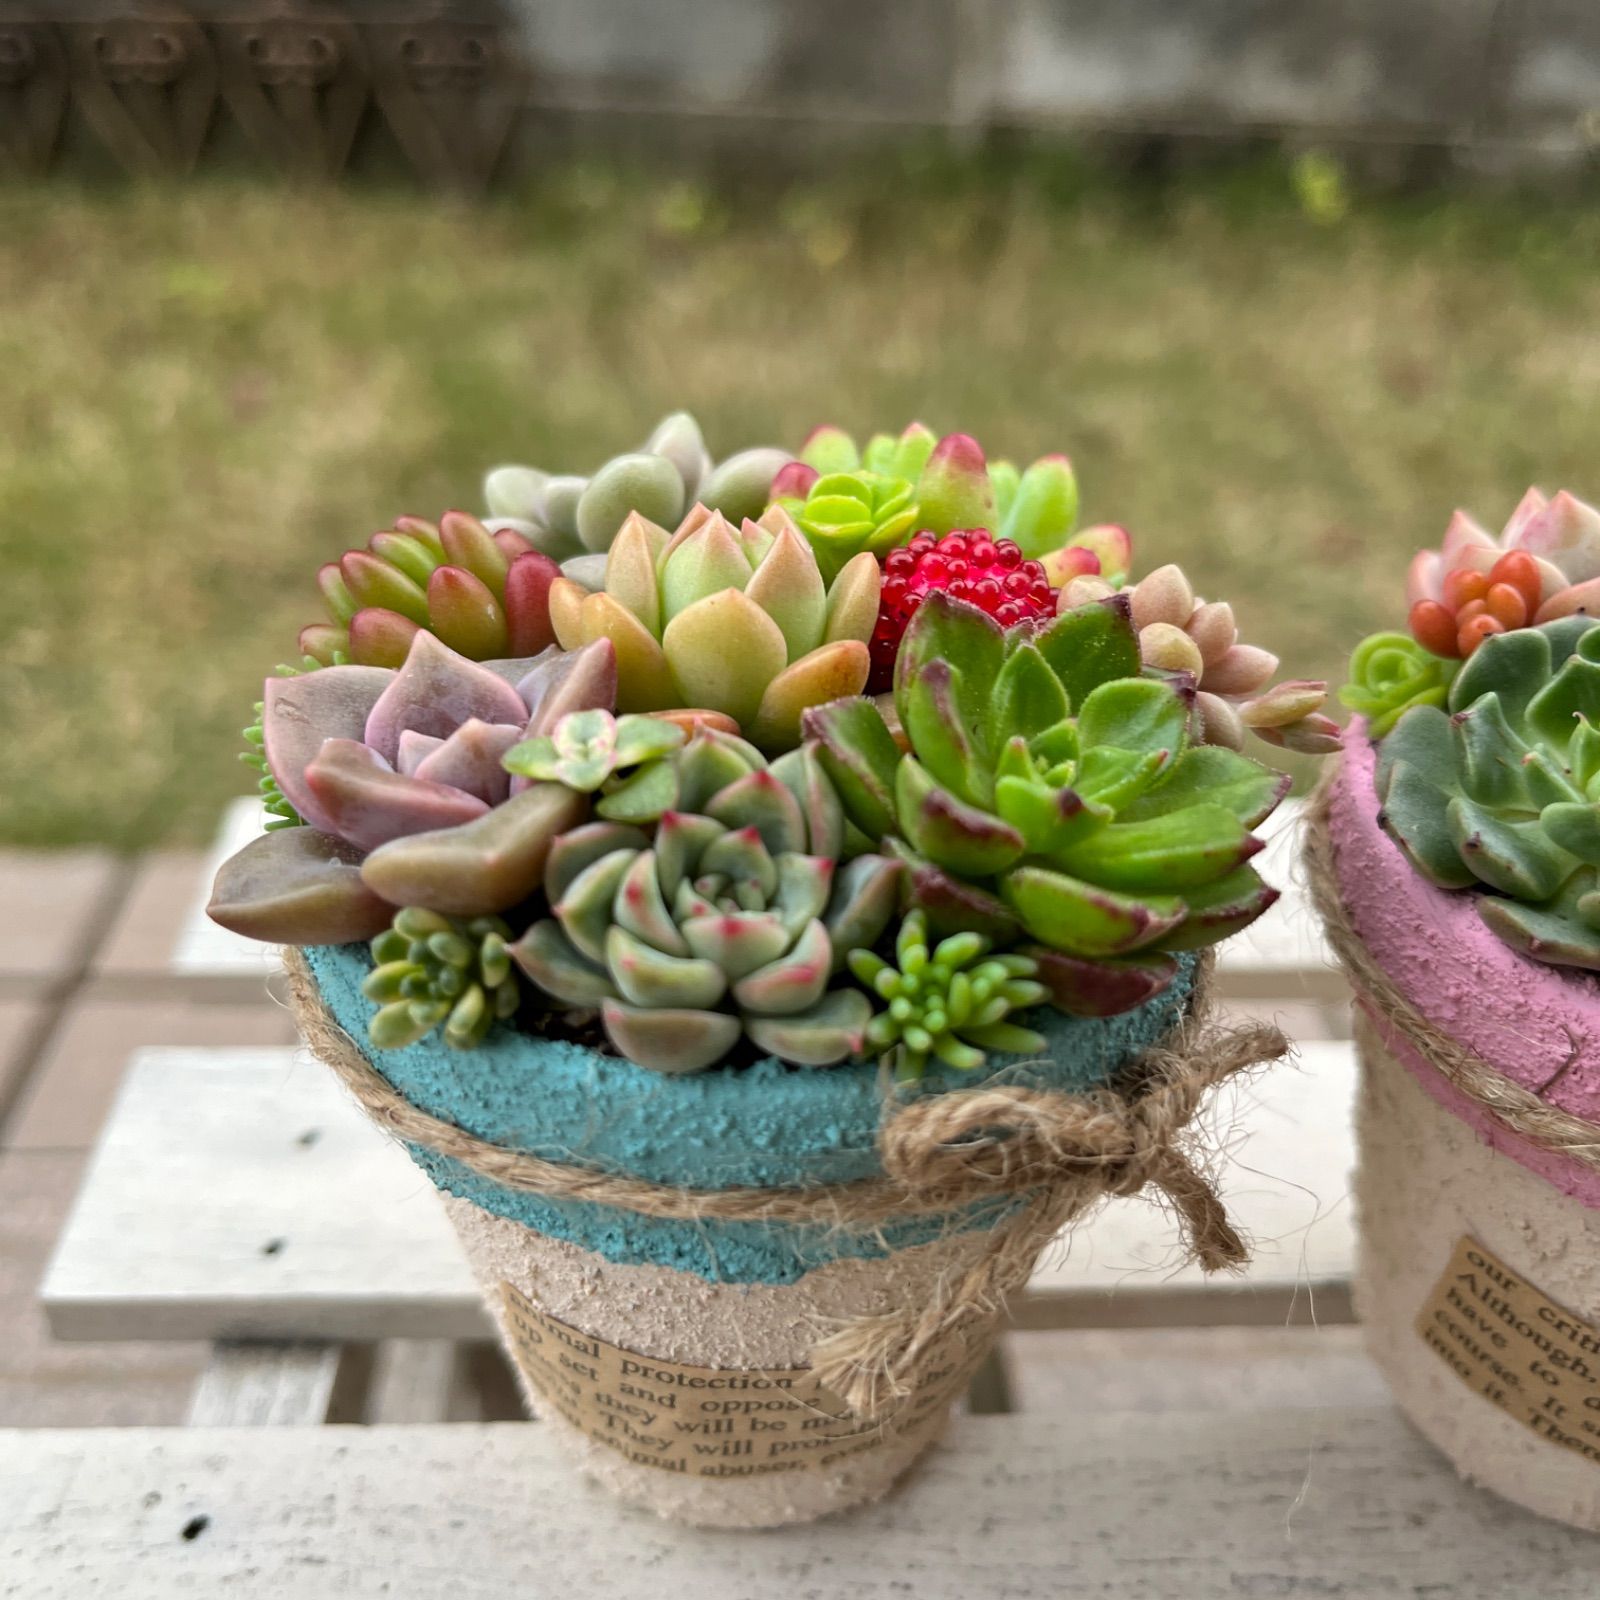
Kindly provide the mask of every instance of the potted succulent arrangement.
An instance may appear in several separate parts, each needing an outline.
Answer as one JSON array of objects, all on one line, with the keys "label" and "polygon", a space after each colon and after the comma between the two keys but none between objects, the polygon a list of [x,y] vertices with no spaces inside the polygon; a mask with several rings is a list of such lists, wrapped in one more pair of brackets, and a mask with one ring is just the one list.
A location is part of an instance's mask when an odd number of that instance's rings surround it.
[{"label": "potted succulent arrangement", "polygon": [[1062,456],[1018,470],[916,425],[858,446],[838,429],[819,429],[799,453],[754,449],[713,464],[693,421],[681,414],[585,479],[508,466],[489,474],[486,515],[403,520],[321,570],[328,617],[301,633],[302,666],[269,680],[250,740],[273,825],[219,873],[210,913],[227,928],[283,945],[305,1037],[442,1190],[533,1404],[597,1476],[628,1497],[694,1523],[751,1526],[803,1520],[880,1495],[934,1437],[1046,1242],[1098,1199],[1153,1186],[1170,1197],[1208,1267],[1235,1264],[1244,1252],[1213,1193],[1182,1153],[1183,1132],[1210,1085],[1285,1048],[1274,1028],[1224,1026],[1207,1013],[1205,952],[1273,903],[1249,859],[1288,781],[1238,749],[1252,729],[1270,745],[1325,750],[1337,742],[1320,683],[1272,683],[1276,659],[1240,641],[1230,607],[1201,601],[1172,566],[1133,583],[1121,528],[1076,529],[1077,483]]},{"label": "potted succulent arrangement", "polygon": [[1357,713],[1343,759],[1315,799],[1307,844],[1311,877],[1331,938],[1355,986],[1361,1061],[1358,1308],[1378,1360],[1406,1411],[1467,1476],[1536,1511],[1600,1530],[1600,984],[1600,512],[1569,495],[1529,492],[1497,538],[1458,511],[1439,550],[1424,550],[1411,566],[1409,632],[1377,634],[1358,645],[1342,699]]}]

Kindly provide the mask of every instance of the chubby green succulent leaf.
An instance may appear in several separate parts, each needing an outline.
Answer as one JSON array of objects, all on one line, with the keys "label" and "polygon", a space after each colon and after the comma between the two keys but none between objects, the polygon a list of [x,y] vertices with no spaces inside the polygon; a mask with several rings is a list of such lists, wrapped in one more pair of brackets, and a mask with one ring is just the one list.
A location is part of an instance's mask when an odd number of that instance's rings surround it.
[{"label": "chubby green succulent leaf", "polygon": [[1211,884],[1186,890],[1184,896],[1187,915],[1176,929],[1163,936],[1162,948],[1173,951],[1194,950],[1209,947],[1249,926],[1280,898],[1280,891],[1266,884],[1253,867],[1246,865]]},{"label": "chubby green succulent leaf", "polygon": [[1409,710],[1401,717],[1394,730],[1379,746],[1376,781],[1379,799],[1386,803],[1394,768],[1403,761],[1417,779],[1440,791],[1450,789],[1455,781],[1457,751],[1450,714],[1429,706],[1418,706]]},{"label": "chubby green succulent leaf", "polygon": [[608,1038],[620,1053],[640,1066],[670,1074],[688,1074],[708,1069],[727,1055],[739,1039],[742,1029],[739,1017],[719,1011],[682,1008],[649,1009],[632,1006],[620,1000],[606,1000],[602,1006],[602,1019]]},{"label": "chubby green succulent leaf", "polygon": [[1451,685],[1447,703],[1452,712],[1466,709],[1487,693],[1496,693],[1510,720],[1519,723],[1525,718],[1533,693],[1550,678],[1553,667],[1559,665],[1561,657],[1552,658],[1551,639],[1542,629],[1518,629],[1500,636],[1494,651],[1477,650],[1463,665]]},{"label": "chubby green succulent leaf", "polygon": [[[1387,786],[1382,794],[1381,823],[1418,870],[1433,883],[1442,888],[1466,888],[1474,882],[1473,873],[1460,856],[1448,819],[1450,796],[1404,759],[1389,766]],[[1401,728],[1418,711],[1402,719]]]},{"label": "chubby green succulent leaf", "polygon": [[869,698],[853,697],[810,709],[805,715],[804,728],[808,739],[815,741],[820,762],[838,794],[846,816],[869,840],[878,841],[894,829],[895,783],[901,752],[876,705]]},{"label": "chubby green succulent leaf", "polygon": [[1522,901],[1541,901],[1552,897],[1578,864],[1573,857],[1550,840],[1537,819],[1509,820],[1462,796],[1456,796],[1447,806],[1447,822],[1456,850],[1478,880]]},{"label": "chubby green succulent leaf", "polygon": [[627,777],[608,784],[594,806],[595,814],[602,819],[626,824],[647,824],[657,821],[664,813],[680,804],[680,789],[676,768],[669,762],[657,760],[648,763]]},{"label": "chubby green succulent leaf", "polygon": [[885,842],[887,853],[901,864],[904,872],[900,894],[905,909],[921,909],[927,916],[930,930],[940,934],[974,929],[1002,944],[1013,942],[1019,929],[1018,918],[1006,903],[988,889],[948,873],[892,835]]},{"label": "chubby green succulent leaf", "polygon": [[999,533],[1016,542],[1026,558],[1037,559],[1067,543],[1077,519],[1079,499],[1077,483],[1070,462],[1062,455],[1052,455],[1034,462],[1021,476],[1007,513],[1000,524]]},{"label": "chubby green succulent leaf", "polygon": [[1025,640],[1010,651],[992,693],[987,724],[987,748],[998,751],[1013,737],[1029,739],[1067,718],[1071,708],[1061,681],[1034,643]]},{"label": "chubby green succulent leaf", "polygon": [[605,966],[625,1001],[636,1007],[706,1009],[713,1007],[726,991],[728,979],[721,965],[701,957],[668,954],[627,931],[620,923],[614,923],[606,933]]},{"label": "chubby green succulent leaf", "polygon": [[[1592,722],[1600,718],[1600,665],[1574,654],[1527,703],[1526,721],[1529,728],[1547,742],[1563,745],[1571,738],[1579,718]],[[1474,657],[1485,653],[1481,648]]]},{"label": "chubby green succulent leaf", "polygon": [[1000,816],[969,804],[941,786],[916,758],[908,756],[901,761],[896,779],[896,804],[899,830],[914,849],[948,871],[965,878],[984,878],[1003,871],[1023,856],[1027,846],[1023,836]]},{"label": "chubby green succulent leaf", "polygon": [[1600,867],[1600,807],[1593,803],[1564,801],[1546,805],[1540,813],[1539,822],[1545,835],[1553,845],[1588,865]]},{"label": "chubby green succulent leaf", "polygon": [[1476,905],[1482,922],[1509,946],[1536,961],[1600,972],[1600,928],[1596,928],[1595,902],[1600,900],[1593,871],[1587,868],[1565,886],[1560,894],[1541,904],[1528,904],[1496,896],[1481,896]]},{"label": "chubby green succulent leaf", "polygon": [[933,660],[901,681],[896,703],[910,746],[935,780],[960,799],[975,805],[985,805],[991,797],[989,755],[977,736],[977,730],[963,719],[964,684],[960,670],[944,660]]},{"label": "chubby green succulent leaf", "polygon": [[1034,961],[1038,980],[1044,985],[1052,1005],[1070,1015],[1095,1018],[1113,1016],[1141,1007],[1170,987],[1180,969],[1174,956],[1165,952],[1117,959],[1088,959],[1039,944],[1023,946],[1020,953]]},{"label": "chubby green succulent leaf", "polygon": [[829,1066],[863,1053],[871,1006],[865,995],[851,989],[836,989],[824,994],[820,1000],[805,1011],[787,1015],[752,1015],[746,1018],[745,1029],[752,1043],[777,1059],[803,1066]]},{"label": "chubby green succulent leaf", "polygon": [[1458,782],[1481,804],[1488,807],[1525,807],[1531,804],[1524,768],[1529,748],[1512,732],[1495,691],[1486,693],[1452,718],[1457,748]]},{"label": "chubby green succulent leaf", "polygon": [[822,766],[819,745],[810,739],[805,745],[782,756],[772,763],[770,771],[794,796],[805,824],[805,841],[802,848],[814,855],[837,861],[844,858],[845,834],[845,813],[838,794]]},{"label": "chubby green succulent leaf", "polygon": [[1181,924],[1187,912],[1182,898],[1166,894],[1130,895],[1047,868],[1025,866],[1008,873],[1000,888],[1005,899],[1028,933],[1049,947],[1088,957],[1124,955],[1156,942]]},{"label": "chubby green succulent leaf", "polygon": [[1090,692],[1080,706],[1077,719],[1079,740],[1085,750],[1104,745],[1141,754],[1165,753],[1174,763],[1186,747],[1189,707],[1182,696],[1168,684],[1153,679],[1132,678],[1101,685]]},{"label": "chubby green succulent leaf", "polygon": [[603,966],[585,956],[571,941],[556,921],[543,919],[532,924],[511,950],[512,957],[523,972],[538,988],[565,1006],[582,1009],[597,1008],[604,1000],[618,996],[616,986]]},{"label": "chubby green succulent leaf", "polygon": [[904,632],[895,662],[894,699],[901,723],[909,729],[902,688],[918,678],[927,666],[937,661],[953,669],[951,681],[956,693],[957,716],[969,734],[986,726],[991,692],[1004,664],[1006,649],[1004,631],[984,611],[943,591],[934,591],[923,600]]},{"label": "chubby green succulent leaf", "polygon": [[1291,778],[1222,746],[1198,745],[1188,749],[1142,792],[1126,800],[1116,799],[1122,819],[1132,822],[1172,814],[1199,803],[1223,807],[1246,828],[1256,827],[1272,812],[1290,788]]},{"label": "chubby green succulent leaf", "polygon": [[1108,824],[1086,839],[1053,854],[1052,861],[1076,876],[1089,876],[1098,884],[1129,892],[1185,891],[1215,882],[1256,854],[1262,847],[1233,814],[1221,806],[1202,803],[1146,820]]},{"label": "chubby green succulent leaf", "polygon": [[1033,642],[1056,673],[1073,709],[1077,710],[1095,688],[1115,680],[1138,677],[1142,669],[1137,631],[1133,627],[1130,602],[1120,594],[1102,602],[1096,602],[1064,611],[1033,636]]},{"label": "chubby green succulent leaf", "polygon": [[1089,807],[1073,788],[1045,781],[1031,773],[1025,776],[1003,776],[996,783],[995,810],[999,816],[1022,836],[1029,854],[1053,856],[1090,834],[1113,814],[1107,807]]}]

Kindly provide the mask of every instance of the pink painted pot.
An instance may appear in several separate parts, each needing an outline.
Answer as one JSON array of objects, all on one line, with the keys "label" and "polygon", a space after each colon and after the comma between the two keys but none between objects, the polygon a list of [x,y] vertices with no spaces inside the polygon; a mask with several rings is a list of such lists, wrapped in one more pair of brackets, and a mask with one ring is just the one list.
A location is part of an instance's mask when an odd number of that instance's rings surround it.
[{"label": "pink painted pot", "polygon": [[[1600,1532],[1600,1175],[1590,1165],[1532,1144],[1455,1086],[1357,997],[1357,1031],[1361,1065],[1356,1193],[1360,1245],[1355,1299],[1373,1354],[1403,1408],[1464,1475],[1541,1514]],[[1331,791],[1328,823],[1339,893],[1350,921],[1379,966],[1430,1023],[1546,1103],[1600,1128],[1600,982],[1595,977],[1534,962],[1509,949],[1480,922],[1472,894],[1442,892],[1418,875],[1380,825],[1374,781],[1375,752],[1357,724]]]}]

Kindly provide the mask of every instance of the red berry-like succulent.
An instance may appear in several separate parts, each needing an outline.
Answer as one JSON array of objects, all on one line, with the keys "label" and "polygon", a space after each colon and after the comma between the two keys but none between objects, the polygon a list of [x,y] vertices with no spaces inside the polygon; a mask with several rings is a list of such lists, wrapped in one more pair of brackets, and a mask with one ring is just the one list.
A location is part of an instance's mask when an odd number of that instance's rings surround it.
[{"label": "red berry-like succulent", "polygon": [[952,532],[941,538],[924,530],[906,545],[889,553],[885,560],[878,619],[869,644],[872,665],[866,692],[883,693],[892,688],[896,655],[905,629],[928,593],[938,590],[977,606],[1005,628],[1054,613],[1057,597],[1040,562],[1024,558],[1016,542],[995,538],[985,529]]}]

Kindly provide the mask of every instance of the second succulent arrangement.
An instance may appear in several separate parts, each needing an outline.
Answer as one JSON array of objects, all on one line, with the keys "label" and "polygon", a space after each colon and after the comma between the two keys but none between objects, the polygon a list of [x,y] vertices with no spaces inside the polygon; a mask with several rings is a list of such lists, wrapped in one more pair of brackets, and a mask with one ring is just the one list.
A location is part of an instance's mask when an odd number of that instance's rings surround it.
[{"label": "second succulent arrangement", "polygon": [[[974,439],[912,427],[858,443],[837,428],[818,429],[797,453],[761,447],[714,462],[691,417],[667,417],[644,446],[584,476],[505,466],[488,475],[486,514],[401,519],[319,573],[325,616],[301,631],[299,667],[269,680],[248,739],[274,826],[222,868],[210,912],[225,927],[277,944],[370,944],[371,1043],[399,1049],[431,1035],[468,1049],[500,1028],[566,1036],[674,1074],[772,1057],[802,1067],[881,1057],[905,1076],[1043,1049],[1046,1008],[1097,1018],[1139,1006],[1175,981],[1184,956],[1245,927],[1276,898],[1249,863],[1287,780],[1243,752],[1248,739],[1313,753],[1337,746],[1322,683],[1275,679],[1277,659],[1240,639],[1231,607],[1199,597],[1175,566],[1132,579],[1130,539],[1120,527],[1077,527],[1078,486],[1066,458],[990,463]],[[1497,557],[1476,612],[1464,582],[1426,572],[1463,641],[1494,631],[1474,620],[1548,605],[1545,570]],[[1373,646],[1356,692],[1440,707],[1452,684],[1403,640]],[[1525,699],[1514,708],[1529,728],[1553,723]]]},{"label": "second succulent arrangement", "polygon": [[1439,550],[1423,550],[1411,567],[1409,632],[1374,634],[1357,648],[1341,699],[1365,718],[1367,735],[1377,742],[1376,783],[1383,825],[1418,872],[1442,889],[1475,892],[1478,916],[1500,939],[1536,961],[1600,971],[1600,618],[1591,614],[1600,604],[1600,511],[1563,492],[1550,499],[1531,489],[1497,538],[1458,511]]}]

